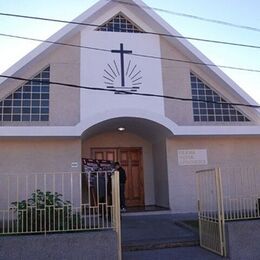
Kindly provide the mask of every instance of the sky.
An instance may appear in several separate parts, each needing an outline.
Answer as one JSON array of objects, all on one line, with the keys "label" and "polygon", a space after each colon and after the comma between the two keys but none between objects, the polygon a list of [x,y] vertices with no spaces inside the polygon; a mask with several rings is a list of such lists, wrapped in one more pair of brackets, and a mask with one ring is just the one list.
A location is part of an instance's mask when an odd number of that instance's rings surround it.
[{"label": "sky", "polygon": [[[244,29],[240,29],[179,16],[164,12],[156,12],[179,32],[184,36],[240,43],[260,46],[260,0],[220,0],[216,1],[200,0],[165,0],[161,1],[151,0],[144,0],[145,3],[151,7],[158,8],[180,13],[190,14],[196,16],[224,21],[240,25],[244,25],[259,28],[259,31],[253,31]],[[0,13],[12,13],[33,16],[37,16],[65,20],[72,20],[98,1],[94,0],[16,0],[8,1],[4,0],[0,0]],[[191,41],[197,48],[216,64],[254,69],[260,70],[260,49],[249,48]],[[0,15],[0,33],[12,34],[22,36],[42,39],[46,39],[58,30],[64,26],[64,24],[51,22],[30,20],[18,18],[6,17]],[[5,74],[3,72],[38,45],[39,44],[31,41],[8,38],[0,36],[0,74]],[[255,100],[260,104],[260,73],[226,69],[221,69]]]}]

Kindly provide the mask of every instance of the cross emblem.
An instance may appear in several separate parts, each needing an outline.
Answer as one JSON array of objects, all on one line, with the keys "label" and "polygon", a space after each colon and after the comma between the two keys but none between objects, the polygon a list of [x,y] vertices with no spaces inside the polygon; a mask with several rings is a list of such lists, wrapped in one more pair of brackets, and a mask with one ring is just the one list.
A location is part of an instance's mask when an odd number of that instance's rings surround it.
[{"label": "cross emblem", "polygon": [[119,53],[120,55],[121,72],[121,86],[124,87],[125,85],[125,71],[124,64],[125,66],[124,61],[124,54],[130,54],[133,52],[129,50],[124,50],[124,48],[123,43],[120,43],[120,50],[111,50],[112,53]]},{"label": "cross emblem", "polygon": [[138,65],[134,63],[132,59],[125,57],[125,54],[133,54],[132,50],[128,50],[124,49],[123,43],[120,43],[120,49],[111,50],[111,53],[120,54],[120,59],[119,57],[118,62],[114,59],[112,63],[107,63],[106,68],[105,66],[103,77],[106,88],[116,90],[115,94],[119,94],[122,90],[126,91],[135,92],[139,89],[142,84],[142,71],[140,70]]}]

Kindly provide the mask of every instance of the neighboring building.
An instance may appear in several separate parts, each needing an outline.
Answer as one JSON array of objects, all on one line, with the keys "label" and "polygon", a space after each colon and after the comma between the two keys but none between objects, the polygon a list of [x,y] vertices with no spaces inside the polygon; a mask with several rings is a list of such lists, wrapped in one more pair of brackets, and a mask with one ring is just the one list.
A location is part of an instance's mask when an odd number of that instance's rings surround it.
[{"label": "neighboring building", "polygon": [[[5,75],[34,79],[34,82],[23,82],[16,80],[2,78],[0,82],[0,149],[0,173],[60,172],[81,171],[81,158],[90,158],[119,160],[127,171],[127,206],[157,205],[170,208],[174,212],[196,212],[196,197],[195,170],[218,166],[255,165],[259,160],[260,134],[260,112],[253,108],[201,102],[186,102],[161,98],[122,94],[121,89],[134,93],[145,93],[207,100],[210,101],[255,104],[253,100],[217,67],[199,64],[211,62],[184,38],[161,36],[155,33],[179,35],[175,30],[140,0],[129,0],[127,5],[114,1],[102,0],[74,20],[75,21],[99,26],[69,24],[52,36],[49,40],[66,45],[43,43],[6,71]],[[40,83],[39,80],[76,85],[101,88],[115,92],[82,89],[56,84]],[[85,46],[80,48],[74,45]]]}]

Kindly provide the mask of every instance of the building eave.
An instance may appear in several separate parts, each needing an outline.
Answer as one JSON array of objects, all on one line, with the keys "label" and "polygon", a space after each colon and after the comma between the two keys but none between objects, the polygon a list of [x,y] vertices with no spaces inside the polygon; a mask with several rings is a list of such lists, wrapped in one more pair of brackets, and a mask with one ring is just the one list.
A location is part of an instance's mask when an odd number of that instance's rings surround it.
[{"label": "building eave", "polygon": [[[86,130],[81,124],[74,126],[60,126],[52,127],[48,126],[38,127],[0,127],[0,138],[9,137],[64,137],[62,138],[71,137],[81,137]],[[184,137],[193,136],[256,136],[260,137],[260,126],[205,126],[173,126],[171,130],[173,136],[186,136]]]}]

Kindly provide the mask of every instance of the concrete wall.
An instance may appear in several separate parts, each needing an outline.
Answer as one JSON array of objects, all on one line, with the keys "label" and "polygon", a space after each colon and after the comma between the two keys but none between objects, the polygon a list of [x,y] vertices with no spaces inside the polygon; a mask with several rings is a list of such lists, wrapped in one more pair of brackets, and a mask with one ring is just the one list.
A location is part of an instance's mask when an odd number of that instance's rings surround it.
[{"label": "concrete wall", "polygon": [[[0,156],[0,174],[11,173],[19,174],[26,173],[61,172],[80,171],[81,157],[81,139],[49,139],[45,138],[39,139],[34,138],[22,139],[16,138],[18,139],[5,139],[0,140],[0,145],[1,149]],[[78,168],[71,168],[71,162],[78,162]]]},{"label": "concrete wall", "polygon": [[[61,139],[57,140],[45,139],[21,139],[7,140],[0,140],[0,146],[1,150],[0,155],[0,210],[9,208],[12,202],[27,199],[31,196],[31,193],[38,189],[42,191],[48,191],[61,193],[64,199],[72,202],[74,206],[79,206],[81,196],[80,191],[81,175],[79,174],[81,170],[81,139]],[[74,168],[70,167],[72,162],[78,162],[78,167]]]},{"label": "concrete wall", "polygon": [[169,207],[169,197],[168,176],[167,160],[166,147],[166,143],[164,139],[153,144],[153,159],[155,175],[154,187],[155,191],[155,204],[159,206],[168,207]]},{"label": "concrete wall", "polygon": [[[260,138],[256,137],[192,137],[188,138],[174,137],[167,140],[167,153],[168,171],[169,187],[170,207],[172,211],[176,213],[191,212],[197,212],[197,201],[196,190],[195,173],[197,170],[206,169],[214,167],[218,167],[228,169],[232,169],[232,167],[243,167],[243,168],[255,166],[259,167],[259,156]],[[208,165],[196,166],[182,166],[178,165],[177,153],[178,149],[207,149],[208,157]]]},{"label": "concrete wall", "polygon": [[143,150],[143,159],[144,181],[144,185],[145,205],[155,205],[154,190],[154,177],[153,160],[153,156],[152,145],[147,141],[136,135],[129,133],[124,133],[116,132],[114,133],[107,133],[98,135],[89,139],[83,140],[82,147],[82,156],[84,157],[91,158],[90,148],[99,148],[97,147],[105,148],[105,147],[109,148],[113,147],[117,148],[124,147],[141,147]]},{"label": "concrete wall", "polygon": [[69,233],[41,235],[13,236],[0,236],[0,259],[17,260],[43,260],[47,259],[52,260],[63,259],[61,260],[82,259],[101,259],[114,260],[118,259],[117,248],[116,233],[112,231],[105,231],[101,232],[87,232]]},{"label": "concrete wall", "polygon": [[[183,97],[191,98],[190,77],[190,69],[189,64],[182,63],[170,61],[162,60],[162,68],[164,91],[164,95],[178,96]],[[189,125],[193,123],[192,108],[192,104],[189,102],[181,102],[173,100],[169,100],[165,99],[165,114],[169,119],[173,120],[176,124],[183,125]],[[187,60],[187,58],[183,55],[165,40],[161,39],[161,56],[174,59]]]},{"label": "concrete wall", "polygon": [[[26,78],[30,78],[38,74],[41,70],[50,65],[50,81],[80,85],[80,48],[60,46],[56,45],[38,57],[32,62],[26,65],[16,76],[20,76]],[[61,126],[74,125],[78,123],[80,119],[80,90],[78,89],[55,85],[51,85],[50,92],[50,115],[49,122],[1,122],[2,125],[48,125],[52,126],[54,125]],[[0,88],[0,99],[3,99],[22,85],[22,81],[7,80]],[[65,43],[79,45],[80,43],[80,34],[78,34],[69,39],[64,40]]]},{"label": "concrete wall", "polygon": [[[222,96],[228,101],[246,103],[241,98],[229,89],[229,91],[226,90],[227,86],[224,82],[209,74],[206,67],[200,66],[198,65],[173,61],[162,60],[162,70],[164,90],[164,95],[191,98],[191,93],[190,72],[196,73],[200,78],[206,84]],[[192,103],[172,100],[165,100],[165,115],[170,119],[179,125],[241,125],[256,124],[252,122],[194,122],[193,115]],[[184,50],[181,51],[171,44],[165,39],[161,37],[161,56],[177,60],[191,60],[191,58],[186,56]],[[237,108],[240,112],[245,113],[249,116],[256,117],[252,114],[252,110],[245,108]]]},{"label": "concrete wall", "polygon": [[[76,48],[64,46],[54,46],[38,57],[32,62],[27,65],[16,75],[27,78],[31,78],[48,65],[50,65],[50,69],[51,81],[61,82],[80,85],[80,54],[81,56],[80,48]],[[208,84],[214,88],[219,90],[229,100],[243,103],[243,100],[239,100],[238,97],[229,91],[224,90],[224,86],[220,81],[213,78],[200,67],[195,65],[184,63],[162,60],[162,70],[163,92],[166,95],[177,96],[191,98],[190,71],[194,71],[197,74]],[[80,120],[80,90],[78,89],[55,85],[52,85],[50,91],[50,118],[49,122],[0,122],[1,125],[42,125],[59,126],[76,125]],[[200,125],[203,123],[197,122],[193,122],[192,102],[183,102],[171,100],[164,100],[164,105],[165,115],[179,125]],[[176,48],[166,40],[161,38],[160,43],[162,57],[166,57],[174,59],[189,60],[180,50]],[[20,81],[8,80],[0,86],[0,99],[4,98],[19,87],[21,83]],[[80,45],[80,32],[71,38],[64,40],[65,43],[77,45]],[[253,124],[248,122],[242,123],[221,123],[207,122],[203,125],[240,125]],[[242,109],[250,114],[247,108]],[[135,109],[135,105],[133,102],[133,109]]]},{"label": "concrete wall", "polygon": [[[80,85],[80,48],[76,48],[63,46],[54,46],[38,57],[32,62],[27,65],[16,75],[27,78],[31,78],[48,65],[50,65],[50,69],[51,81],[55,81]],[[232,100],[238,102],[244,102],[229,91],[224,90],[224,85],[218,80],[214,79],[200,67],[195,65],[170,61],[161,60],[162,68],[163,90],[165,95],[185,97],[191,98],[190,71],[194,71],[197,74],[208,84],[214,88],[219,90],[228,100]],[[78,89],[55,85],[50,88],[50,118],[49,122],[0,122],[3,125],[42,125],[59,126],[76,125],[80,120],[80,90]],[[183,102],[171,100],[164,100],[165,115],[179,125],[200,125],[203,123],[197,122],[193,122],[192,102]],[[173,46],[166,40],[161,38],[160,41],[162,57],[184,60],[190,60],[181,51]],[[20,81],[8,80],[0,86],[0,99],[4,98],[19,87],[21,83]],[[71,38],[64,41],[65,43],[79,45],[80,43],[80,32]],[[206,122],[207,125],[238,125],[253,124],[248,122],[242,123],[222,123]],[[250,114],[247,108],[242,109]]]}]

